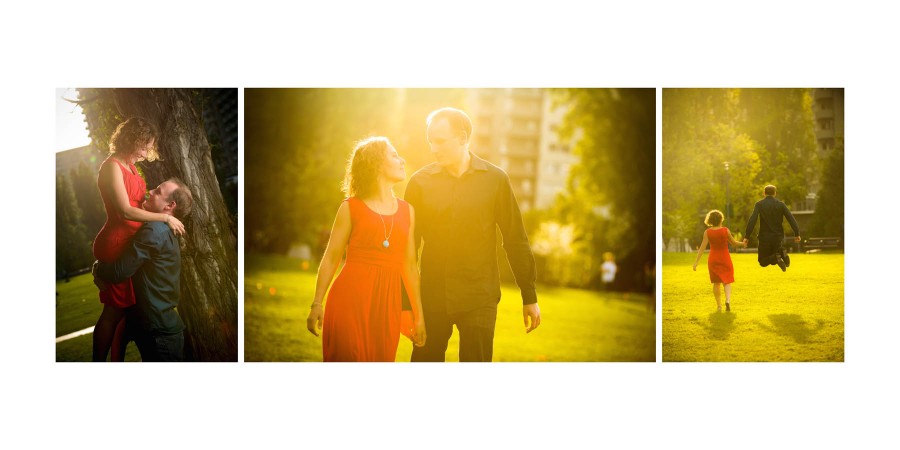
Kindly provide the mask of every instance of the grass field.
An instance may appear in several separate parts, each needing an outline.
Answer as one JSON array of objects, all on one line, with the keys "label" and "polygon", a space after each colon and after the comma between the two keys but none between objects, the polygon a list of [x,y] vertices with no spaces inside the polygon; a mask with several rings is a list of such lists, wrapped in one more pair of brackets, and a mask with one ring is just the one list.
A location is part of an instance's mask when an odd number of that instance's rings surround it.
[{"label": "grass field", "polygon": [[[522,317],[521,298],[515,286],[504,286],[499,306],[494,345],[494,361],[655,361],[655,323],[654,300],[650,295],[605,294],[573,289],[538,287],[538,295],[542,316],[542,325],[530,334],[525,333]],[[315,267],[302,271],[298,261],[282,257],[248,254],[245,265],[244,319],[245,361],[322,361],[321,339],[306,331],[306,319],[315,289]],[[401,337],[396,362],[409,361],[413,346],[407,338]],[[447,361],[458,361],[458,334],[455,330],[447,354]]]},{"label": "grass field", "polygon": [[[57,299],[56,312],[56,337],[62,336],[94,326],[102,310],[102,305],[99,301],[98,290],[94,285],[90,273],[73,277],[69,282],[61,281],[56,282]],[[77,361],[90,362],[92,357],[92,334],[85,334],[56,344],[56,361]],[[140,355],[133,343],[127,347],[125,361],[140,361]]]},{"label": "grass field", "polygon": [[662,310],[663,361],[844,361],[844,254],[791,254],[791,265],[784,274],[777,266],[759,267],[756,254],[732,254],[735,272],[730,312],[717,313],[706,263],[707,254],[702,257],[695,273],[691,267],[697,254],[663,253],[662,290]]}]

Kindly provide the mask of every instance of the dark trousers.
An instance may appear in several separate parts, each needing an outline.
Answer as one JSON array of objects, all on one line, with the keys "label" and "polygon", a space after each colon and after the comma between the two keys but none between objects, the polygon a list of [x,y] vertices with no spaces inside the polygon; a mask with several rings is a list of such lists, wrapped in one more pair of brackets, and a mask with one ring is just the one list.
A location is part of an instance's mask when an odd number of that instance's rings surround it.
[{"label": "dark trousers", "polygon": [[461,362],[488,362],[492,361],[493,341],[497,310],[496,304],[461,313],[448,314],[443,311],[430,311],[426,310],[424,315],[427,335],[426,345],[422,347],[413,347],[411,362],[444,362],[449,340],[452,335],[454,324],[459,332],[459,358]]},{"label": "dark trousers", "polygon": [[150,333],[143,330],[133,330],[131,336],[138,348],[143,362],[179,362],[184,361],[184,333],[180,332],[173,334],[163,335]]},{"label": "dark trousers", "polygon": [[758,249],[758,261],[761,267],[765,267],[769,265],[777,265],[777,255],[783,255],[783,248],[782,246],[783,238],[777,238],[775,239],[760,239]]}]

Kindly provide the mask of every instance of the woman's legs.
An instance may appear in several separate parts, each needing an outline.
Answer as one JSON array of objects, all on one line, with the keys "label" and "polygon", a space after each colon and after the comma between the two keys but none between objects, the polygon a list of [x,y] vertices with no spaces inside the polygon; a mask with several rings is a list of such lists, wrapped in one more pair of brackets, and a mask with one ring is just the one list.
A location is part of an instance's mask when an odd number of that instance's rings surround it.
[{"label": "woman's legs", "polygon": [[721,311],[722,307],[721,302],[721,294],[720,287],[721,283],[716,282],[714,283],[713,284],[713,291],[717,306],[717,311]]},{"label": "woman's legs", "polygon": [[95,326],[93,334],[93,362],[106,362],[108,354],[114,339],[118,325],[125,322],[122,319],[124,315],[124,310],[113,306],[109,304],[104,304],[103,310]]},{"label": "woman's legs", "polygon": [[730,301],[732,289],[731,288],[731,283],[727,283],[729,284],[724,284],[724,289],[726,300],[726,310],[730,312]]}]

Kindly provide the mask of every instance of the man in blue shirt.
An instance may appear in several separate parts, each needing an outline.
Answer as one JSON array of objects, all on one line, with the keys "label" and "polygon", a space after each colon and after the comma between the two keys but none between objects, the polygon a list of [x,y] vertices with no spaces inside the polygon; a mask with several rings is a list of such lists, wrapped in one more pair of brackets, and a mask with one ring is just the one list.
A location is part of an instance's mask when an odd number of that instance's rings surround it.
[{"label": "man in blue shirt", "polygon": [[[116,283],[132,277],[136,304],[126,312],[127,337],[135,341],[144,362],[179,361],[184,360],[184,325],[176,309],[180,296],[180,246],[177,238],[165,222],[146,222],[139,228],[130,245],[115,263],[95,262],[92,271],[99,287],[105,282]],[[179,179],[171,178],[150,191],[141,208],[151,212],[167,214],[182,220],[190,213],[192,205],[192,193]]]}]

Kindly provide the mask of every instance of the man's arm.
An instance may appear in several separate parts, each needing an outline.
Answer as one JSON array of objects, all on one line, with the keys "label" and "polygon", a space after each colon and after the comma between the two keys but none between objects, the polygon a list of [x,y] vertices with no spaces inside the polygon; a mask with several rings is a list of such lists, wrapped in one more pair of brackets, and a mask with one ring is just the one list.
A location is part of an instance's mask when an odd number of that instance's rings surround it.
[{"label": "man's arm", "polygon": [[745,240],[749,240],[755,227],[758,218],[759,212],[759,203],[755,204],[753,212],[748,221],[748,222],[745,234],[744,233]]},{"label": "man's arm", "polygon": [[508,176],[504,176],[496,200],[496,221],[501,231],[503,242],[503,247],[507,254],[509,262],[517,283],[520,289],[524,305],[537,303],[535,284],[536,275],[534,257],[527,236],[519,207],[514,195]]},{"label": "man's arm", "polygon": [[786,204],[782,203],[783,213],[787,219],[793,231],[795,239],[799,240],[800,232],[798,225],[795,219],[790,211],[787,207]]},{"label": "man's arm", "polygon": [[115,263],[106,263],[100,262],[97,264],[96,277],[104,281],[111,283],[119,283],[133,276],[142,265],[151,259],[155,249],[159,247],[158,239],[151,226],[143,225],[136,233],[131,243]]}]

